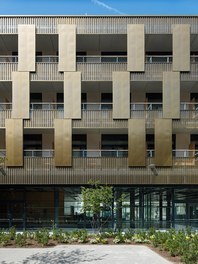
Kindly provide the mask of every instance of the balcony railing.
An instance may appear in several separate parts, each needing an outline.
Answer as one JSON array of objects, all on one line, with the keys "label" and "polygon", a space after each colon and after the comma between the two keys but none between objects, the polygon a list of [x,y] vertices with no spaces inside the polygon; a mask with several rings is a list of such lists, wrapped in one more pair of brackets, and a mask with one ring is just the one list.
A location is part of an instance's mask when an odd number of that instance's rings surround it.
[{"label": "balcony railing", "polygon": [[[48,55],[46,56],[36,56],[36,62],[52,63],[57,63],[58,61],[58,56]],[[9,55],[5,56],[4,55],[2,56],[1,54],[0,59],[0,63],[18,63],[18,56]]]},{"label": "balcony railing", "polygon": [[164,56],[158,55],[146,55],[146,57],[145,62],[148,63],[172,63],[172,56],[170,55],[171,56],[167,55],[169,56],[165,55]]},{"label": "balcony railing", "polygon": [[[91,56],[88,55],[84,56],[77,56],[76,58],[76,62],[79,63],[127,63],[127,56],[103,56],[99,55],[95,56],[93,55]],[[173,59],[173,56],[171,55],[146,55],[145,58],[145,62],[149,64],[158,63],[162,64],[165,63],[167,64],[172,63]],[[191,55],[190,58],[191,63],[198,63],[198,56],[196,55]]]},{"label": "balcony railing", "polygon": [[[198,166],[198,161],[196,153],[196,150],[191,151],[185,150],[176,150],[177,154],[173,158],[173,162],[171,167],[157,167],[157,176],[154,175],[149,165],[155,165],[155,159],[147,155],[145,167],[128,167],[128,158],[126,157],[127,150],[112,150],[108,151],[102,150],[87,150],[83,152],[82,150],[75,150],[73,154],[72,165],[71,167],[56,167],[54,163],[53,150],[42,150],[38,155],[38,150],[25,150],[27,155],[24,159],[23,167],[6,167],[3,160],[1,163],[0,178],[0,184],[87,184],[90,179],[100,180],[101,183],[120,184],[197,184]],[[0,151],[4,157],[5,151],[1,150]],[[152,153],[151,149],[148,153]]]},{"label": "balcony railing", "polygon": [[[128,124],[127,120],[117,120],[113,119],[113,103],[81,103],[82,113],[82,118],[79,120],[73,120],[73,128],[82,128],[84,127],[89,128],[128,128]],[[30,103],[30,119],[24,119],[24,128],[32,128],[36,127],[40,128],[44,127],[49,128],[54,127],[54,119],[60,119],[64,118],[64,103],[58,103],[46,102],[42,103]],[[130,108],[130,118],[141,118],[146,120],[146,127],[150,128],[154,127],[154,120],[157,118],[163,118],[162,103],[156,103],[150,102],[148,103],[131,103]],[[192,103],[182,102],[181,105],[180,115],[180,119],[176,120],[173,120],[173,129],[188,128],[198,128],[198,109],[196,103]],[[0,103],[0,127],[5,127],[5,119],[10,119],[12,114],[12,103]]]},{"label": "balcony railing", "polygon": [[44,149],[40,150],[35,150],[31,149],[33,150],[29,149],[31,150],[24,150],[24,157],[54,157],[54,150],[50,149],[48,150]]},{"label": "balcony railing", "polygon": [[114,157],[118,158],[123,157],[128,157],[128,150],[73,150],[73,157],[94,157],[92,158],[101,157]]},{"label": "balcony railing", "polygon": [[[127,63],[127,55],[123,56],[112,56],[94,55],[78,56],[77,54],[76,58],[76,62],[79,63]],[[173,55],[146,55],[145,58],[145,62],[149,64],[158,63],[168,63],[166,64],[172,63],[173,59]],[[47,55],[43,56],[36,56],[36,62],[51,63],[58,63],[59,59],[59,56],[51,55]],[[15,56],[11,55],[0,55],[0,63],[18,63],[18,55]],[[198,55],[191,55],[190,58],[191,63],[198,63]]]},{"label": "balcony railing", "polygon": [[14,56],[10,55],[4,56],[5,55],[1,56],[0,57],[0,63],[18,63],[18,56]]},{"label": "balcony railing", "polygon": [[126,63],[127,61],[127,56],[100,56],[102,55],[94,56],[96,55],[91,56],[87,55],[88,56],[77,56],[76,58],[76,62],[79,63]]},{"label": "balcony railing", "polygon": [[[151,111],[156,110],[161,111],[163,107],[163,104],[159,102],[160,103],[151,102],[147,102],[143,103],[141,102],[139,103],[131,103],[131,105],[130,109],[133,111],[138,111],[142,110]],[[190,103],[192,102],[181,102],[180,105],[180,110],[183,111],[188,111],[192,110],[194,111],[198,111],[198,102],[196,103],[197,102]]]},{"label": "balcony railing", "polygon": [[49,55],[47,56],[36,56],[36,62],[38,62],[43,63],[41,62],[46,63],[57,63],[58,61],[58,56],[55,56]]},{"label": "balcony railing", "polygon": [[[128,150],[126,149],[113,150],[111,149],[98,149],[92,150],[86,149],[80,150],[74,149],[73,152],[73,158],[81,157],[88,158],[113,157],[111,158],[124,158],[128,157]],[[22,152],[24,153],[24,157],[54,157],[54,150],[52,149],[44,149],[40,150],[36,149],[26,149]],[[176,149],[177,150],[172,150],[172,154],[175,159],[186,158],[193,158],[198,161],[198,150]],[[149,149],[151,150],[146,150],[147,158],[151,158],[155,157],[155,150],[153,149]],[[6,150],[4,149],[0,149],[0,157],[5,157],[6,155]]]},{"label": "balcony railing", "polygon": [[63,110],[64,108],[64,104],[62,103],[57,103],[48,102],[44,103],[30,103],[30,110]]},{"label": "balcony railing", "polygon": [[0,102],[0,111],[9,110],[13,109],[12,108],[12,103],[6,103],[2,102],[4,103]]},{"label": "balcony railing", "polygon": [[[99,56],[96,62],[81,62],[77,63],[76,70],[82,72],[82,81],[112,81],[112,72],[117,71],[127,71],[127,63],[120,59],[114,62],[110,59],[106,62],[101,60],[101,56]],[[48,56],[38,59],[36,67],[36,72],[32,72],[30,75],[30,81],[64,81],[64,74],[58,71],[57,55],[53,57]],[[172,63],[164,63],[164,57],[161,62],[145,63],[145,72],[135,72],[131,74],[130,78],[134,81],[162,81],[164,71],[172,71]],[[0,62],[0,81],[12,81],[12,72],[18,70],[18,63],[14,62],[16,56],[8,56],[7,60],[5,56],[2,56],[2,62]],[[191,63],[191,71],[186,73],[187,72],[181,72],[181,81],[198,81],[198,63],[196,58],[194,62]],[[150,60],[153,61],[153,59]]]},{"label": "balcony railing", "polygon": [[113,103],[82,103],[81,105],[81,109],[84,110],[92,111],[93,110],[101,111],[104,110],[112,110],[113,106]]}]

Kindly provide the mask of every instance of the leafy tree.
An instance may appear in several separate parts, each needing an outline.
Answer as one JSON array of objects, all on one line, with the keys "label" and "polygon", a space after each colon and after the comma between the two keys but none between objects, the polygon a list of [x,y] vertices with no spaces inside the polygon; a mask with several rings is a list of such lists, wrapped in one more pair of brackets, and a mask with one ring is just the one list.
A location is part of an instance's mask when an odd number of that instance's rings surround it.
[{"label": "leafy tree", "polygon": [[100,216],[101,212],[105,211],[109,211],[112,209],[113,195],[113,186],[101,185],[100,182],[94,182],[92,181],[88,183],[92,186],[88,187],[82,187],[81,190],[83,205],[83,211],[84,213],[89,212],[93,215],[92,218],[92,227],[93,229],[97,228],[101,229],[104,224],[109,220],[107,219],[105,223],[102,223]]}]

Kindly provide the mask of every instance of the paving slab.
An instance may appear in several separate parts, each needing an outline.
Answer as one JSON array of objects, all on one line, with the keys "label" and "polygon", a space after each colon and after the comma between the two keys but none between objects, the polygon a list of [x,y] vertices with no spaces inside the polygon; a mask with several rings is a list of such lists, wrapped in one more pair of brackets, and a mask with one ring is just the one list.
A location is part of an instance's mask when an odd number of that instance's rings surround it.
[{"label": "paving slab", "polygon": [[89,263],[98,264],[169,264],[171,263],[147,247],[140,245],[75,245],[61,245],[51,248],[4,248],[0,249],[0,264],[43,264],[45,263],[50,264],[91,264]]}]

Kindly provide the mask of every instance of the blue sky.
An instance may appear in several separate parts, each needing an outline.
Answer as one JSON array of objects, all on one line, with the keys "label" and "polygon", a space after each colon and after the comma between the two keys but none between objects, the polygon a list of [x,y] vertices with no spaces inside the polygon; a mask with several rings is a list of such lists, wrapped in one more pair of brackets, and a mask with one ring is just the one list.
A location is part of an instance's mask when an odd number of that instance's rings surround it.
[{"label": "blue sky", "polygon": [[198,15],[198,0],[0,0],[0,15],[86,15],[129,15]]}]

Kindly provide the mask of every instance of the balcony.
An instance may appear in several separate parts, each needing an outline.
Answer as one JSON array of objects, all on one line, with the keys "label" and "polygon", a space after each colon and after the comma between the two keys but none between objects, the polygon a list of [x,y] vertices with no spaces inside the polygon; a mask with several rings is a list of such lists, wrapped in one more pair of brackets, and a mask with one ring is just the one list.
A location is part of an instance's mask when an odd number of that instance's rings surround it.
[{"label": "balcony", "polygon": [[[128,128],[128,120],[113,120],[112,103],[82,103],[82,120],[73,120],[73,128]],[[49,102],[45,103],[30,103],[30,119],[24,120],[24,128],[54,128],[54,119],[60,119],[64,118],[64,107],[63,103],[54,103]],[[151,103],[131,103],[130,110],[131,108],[131,114],[130,118],[146,119],[146,128],[154,128],[154,122],[156,118],[162,118],[162,103]],[[181,117],[177,120],[173,120],[173,129],[198,129],[198,109],[196,103],[190,103],[182,102],[180,111]],[[0,103],[0,127],[3,128],[5,127],[5,119],[11,119],[12,105],[11,103]]]},{"label": "balcony", "polygon": [[[76,56],[77,64],[76,70],[82,72],[82,81],[112,81],[112,72],[117,71],[127,71],[127,56]],[[145,59],[146,60],[145,67],[145,72],[135,73],[131,73],[131,81],[162,81],[162,75],[164,71],[172,71],[172,56],[146,56]],[[30,73],[31,81],[63,81],[64,77],[63,74],[58,71],[58,56],[36,56],[36,72]],[[18,56],[0,56],[0,81],[11,81],[11,76],[12,72],[18,70]],[[189,81],[198,80],[198,56],[191,56],[191,71],[188,73],[181,73],[181,81]]]},{"label": "balcony", "polygon": [[[23,167],[12,167],[8,168],[1,163],[1,170],[3,170],[4,174],[0,173],[0,184],[86,184],[90,179],[95,180],[99,180],[103,183],[116,184],[198,184],[198,161],[196,151],[182,150],[173,151],[173,167],[156,167],[157,174],[154,175],[149,165],[154,163],[154,159],[148,155],[146,167],[128,167],[127,150],[87,150],[79,151],[77,150],[73,152],[73,167],[55,167],[54,165],[53,150],[44,150],[40,151],[36,150],[25,150],[24,165]],[[5,155],[5,150],[0,150],[1,155]],[[149,154],[152,150],[148,152]]]},{"label": "balcony", "polygon": [[[146,127],[149,128],[154,128],[154,120],[157,118],[162,118],[163,114],[162,110],[163,106],[162,103],[156,103],[150,102],[152,103],[131,103],[131,118],[141,118],[146,120]],[[193,129],[191,128],[197,129],[198,127],[198,108],[196,104],[194,103],[182,102],[180,105],[180,119],[176,120],[173,120],[172,124],[174,130],[179,129],[189,129],[187,128]]]}]

